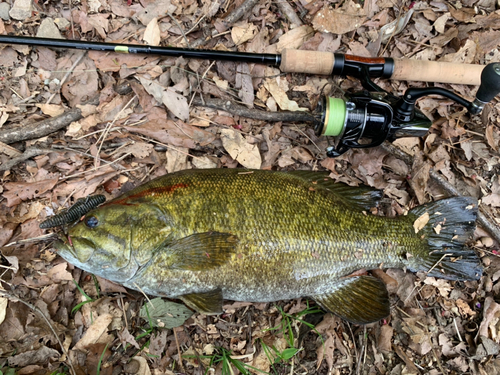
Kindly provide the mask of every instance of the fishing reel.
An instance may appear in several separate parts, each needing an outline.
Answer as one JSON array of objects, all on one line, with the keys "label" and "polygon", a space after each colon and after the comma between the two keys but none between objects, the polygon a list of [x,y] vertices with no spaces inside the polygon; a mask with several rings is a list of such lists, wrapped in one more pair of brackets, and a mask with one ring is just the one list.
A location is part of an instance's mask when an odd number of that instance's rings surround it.
[{"label": "fishing reel", "polygon": [[491,101],[500,91],[500,63],[491,63],[483,69],[481,76],[481,83],[473,102],[468,101],[448,90],[434,87],[424,88],[408,88],[402,97],[395,96],[387,92],[373,82],[367,69],[360,69],[358,74],[365,91],[349,94],[344,99],[325,97],[316,110],[317,118],[315,125],[315,131],[317,135],[331,136],[336,137],[336,145],[327,147],[327,157],[337,157],[352,148],[366,148],[378,146],[386,140],[393,140],[403,137],[420,137],[426,135],[432,123],[415,105],[417,99],[430,95],[440,95],[453,100],[463,106],[472,114],[479,114],[487,103]]}]

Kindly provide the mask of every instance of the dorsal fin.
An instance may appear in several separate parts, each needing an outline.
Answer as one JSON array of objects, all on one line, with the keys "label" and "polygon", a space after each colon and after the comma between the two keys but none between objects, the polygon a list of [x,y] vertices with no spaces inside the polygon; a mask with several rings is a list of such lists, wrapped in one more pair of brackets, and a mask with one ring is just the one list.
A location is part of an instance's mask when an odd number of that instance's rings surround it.
[{"label": "dorsal fin", "polygon": [[299,177],[312,188],[317,189],[324,189],[335,195],[340,201],[350,207],[354,207],[360,210],[367,210],[378,205],[383,195],[383,191],[364,186],[353,187],[343,183],[337,182],[330,178],[328,172],[297,171],[287,172],[288,173]]}]

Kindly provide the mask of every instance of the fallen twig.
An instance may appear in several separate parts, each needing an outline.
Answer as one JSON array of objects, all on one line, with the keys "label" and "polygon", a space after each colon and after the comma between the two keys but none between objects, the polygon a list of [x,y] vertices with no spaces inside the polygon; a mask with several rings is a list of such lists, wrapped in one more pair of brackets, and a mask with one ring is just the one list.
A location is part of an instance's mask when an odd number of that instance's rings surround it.
[{"label": "fallen twig", "polygon": [[277,122],[281,121],[286,122],[312,122],[316,121],[316,118],[308,112],[290,112],[292,111],[273,112],[263,111],[254,109],[250,109],[242,105],[236,104],[230,101],[223,99],[206,99],[203,101],[194,98],[192,105],[206,107],[225,111],[235,115],[260,120]]},{"label": "fallen twig", "polygon": [[259,1],[260,0],[246,0],[242,5],[235,9],[226,17],[225,18],[223,22],[228,26],[232,25],[240,19],[254,7]]},{"label": "fallen twig", "polygon": [[[8,144],[21,141],[41,138],[66,127],[75,121],[79,120],[83,117],[80,108],[74,108],[60,115],[29,125],[0,131],[0,142]],[[99,95],[97,95],[85,104],[98,104]]]},{"label": "fallen twig", "polygon": [[293,8],[288,2],[287,0],[278,0],[277,5],[280,10],[288,19],[291,23],[296,25],[299,26],[303,25],[302,21],[298,16]]},{"label": "fallen twig", "polygon": [[25,152],[18,156],[11,159],[0,166],[0,171],[5,171],[10,169],[22,162],[33,157],[43,154],[46,154],[52,152],[58,152],[58,150],[33,147],[25,150]]}]

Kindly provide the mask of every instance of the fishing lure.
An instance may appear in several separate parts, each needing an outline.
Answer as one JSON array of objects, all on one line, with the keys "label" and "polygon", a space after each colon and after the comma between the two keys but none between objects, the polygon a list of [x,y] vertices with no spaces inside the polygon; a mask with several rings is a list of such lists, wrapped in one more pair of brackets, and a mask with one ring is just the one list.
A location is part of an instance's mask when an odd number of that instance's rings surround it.
[{"label": "fishing lure", "polygon": [[95,195],[93,196],[87,196],[87,197],[78,199],[72,206],[67,209],[63,210],[59,213],[42,222],[39,227],[42,229],[46,229],[61,226],[68,224],[73,223],[77,221],[88,212],[93,209],[104,203],[106,199],[104,195]]}]

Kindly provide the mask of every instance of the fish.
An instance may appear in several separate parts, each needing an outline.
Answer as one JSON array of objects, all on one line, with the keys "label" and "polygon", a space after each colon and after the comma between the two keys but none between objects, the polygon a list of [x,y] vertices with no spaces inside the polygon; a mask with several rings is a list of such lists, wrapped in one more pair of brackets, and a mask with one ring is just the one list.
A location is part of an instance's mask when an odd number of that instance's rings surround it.
[{"label": "fish", "polygon": [[149,295],[182,300],[189,308],[204,314],[221,314],[224,300],[255,302],[270,302],[305,297],[313,299],[323,308],[354,324],[366,324],[378,321],[390,315],[389,295],[385,284],[379,279],[359,270],[371,270],[381,268],[401,268],[414,272],[423,271],[429,276],[455,280],[478,280],[482,274],[481,263],[476,253],[464,245],[475,229],[478,201],[470,197],[452,197],[413,208],[407,214],[391,218],[371,214],[369,210],[381,203],[383,192],[364,186],[354,187],[332,181],[327,172],[295,171],[291,172],[235,169],[183,170],[162,176],[102,204],[89,212],[54,245],[59,255],[81,269]]}]

